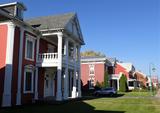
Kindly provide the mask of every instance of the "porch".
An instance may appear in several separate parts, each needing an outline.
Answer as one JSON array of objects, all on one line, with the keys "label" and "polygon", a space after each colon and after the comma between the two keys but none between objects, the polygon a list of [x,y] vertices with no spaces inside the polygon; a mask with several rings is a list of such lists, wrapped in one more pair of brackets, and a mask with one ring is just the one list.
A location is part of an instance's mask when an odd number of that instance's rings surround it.
[{"label": "porch", "polygon": [[119,90],[119,84],[120,74],[111,74],[109,75],[110,79],[110,86],[118,90]]}]

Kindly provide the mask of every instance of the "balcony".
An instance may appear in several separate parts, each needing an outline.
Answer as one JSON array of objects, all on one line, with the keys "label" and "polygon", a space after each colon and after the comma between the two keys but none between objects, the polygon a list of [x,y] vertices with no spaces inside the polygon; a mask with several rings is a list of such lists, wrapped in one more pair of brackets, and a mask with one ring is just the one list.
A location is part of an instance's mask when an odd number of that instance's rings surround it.
[{"label": "balcony", "polygon": [[38,56],[38,58],[37,65],[41,67],[50,67],[57,66],[58,60],[58,53],[40,53]]},{"label": "balcony", "polygon": [[[38,56],[37,66],[42,67],[54,67],[58,66],[58,53],[40,53]],[[75,62],[74,58],[69,56],[68,59],[68,65],[72,67],[74,67],[75,63]],[[62,64],[65,65],[66,63],[66,57],[67,56],[63,55],[62,60]],[[80,67],[80,62],[76,61],[77,68],[78,67]]]}]

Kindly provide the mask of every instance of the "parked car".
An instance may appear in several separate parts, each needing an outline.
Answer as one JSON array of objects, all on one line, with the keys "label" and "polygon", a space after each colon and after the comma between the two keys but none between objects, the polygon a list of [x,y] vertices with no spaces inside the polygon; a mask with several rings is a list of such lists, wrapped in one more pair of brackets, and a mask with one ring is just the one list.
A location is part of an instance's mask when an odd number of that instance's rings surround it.
[{"label": "parked car", "polygon": [[117,94],[117,92],[114,88],[110,87],[108,88],[103,88],[94,92],[94,94],[93,92],[94,96],[108,96],[106,95],[112,96],[116,94]]}]

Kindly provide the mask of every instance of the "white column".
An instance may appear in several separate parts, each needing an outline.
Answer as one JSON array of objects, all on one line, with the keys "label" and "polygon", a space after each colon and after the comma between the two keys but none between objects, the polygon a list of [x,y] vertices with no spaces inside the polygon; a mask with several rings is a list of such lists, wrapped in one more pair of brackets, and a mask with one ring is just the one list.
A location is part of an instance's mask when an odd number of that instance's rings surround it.
[{"label": "white column", "polygon": [[65,69],[64,82],[64,99],[68,99],[69,92],[67,91],[69,91],[68,82],[68,40],[66,37],[65,42],[65,61],[66,65]]},{"label": "white column", "polygon": [[76,62],[76,44],[74,44],[74,69],[73,82],[72,94],[72,98],[76,98],[76,94],[77,96],[76,91],[76,70],[77,72],[76,67],[77,63]]},{"label": "white column", "polygon": [[[36,66],[35,79],[35,90],[34,99],[37,100],[38,98],[38,67]],[[38,61],[39,47],[39,43],[40,37],[37,38],[36,51],[36,63]]]},{"label": "white column", "polygon": [[13,23],[9,23],[8,26],[7,42],[6,55],[6,64],[5,71],[4,86],[4,90],[3,95],[2,106],[7,107],[7,106],[11,106],[11,94],[12,78],[12,69],[13,57],[14,41],[15,25]]},{"label": "white column", "polygon": [[20,41],[19,54],[19,60],[18,64],[19,62],[18,67],[18,78],[17,91],[16,105],[21,105],[21,86],[22,72],[22,62],[23,52],[23,48],[24,34],[24,30],[22,26],[21,28]]},{"label": "white column", "polygon": [[117,89],[119,92],[119,79],[117,79]]},{"label": "white column", "polygon": [[58,38],[58,60],[57,75],[57,88],[56,99],[57,101],[61,101],[62,99],[62,90],[61,83],[62,69],[62,38],[63,34],[61,33],[59,33],[57,34]]},{"label": "white column", "polygon": [[78,54],[78,66],[79,64],[78,73],[78,92],[77,96],[80,97],[81,97],[81,64],[80,59],[81,61],[80,52],[80,45],[78,48],[78,52],[77,50]]}]

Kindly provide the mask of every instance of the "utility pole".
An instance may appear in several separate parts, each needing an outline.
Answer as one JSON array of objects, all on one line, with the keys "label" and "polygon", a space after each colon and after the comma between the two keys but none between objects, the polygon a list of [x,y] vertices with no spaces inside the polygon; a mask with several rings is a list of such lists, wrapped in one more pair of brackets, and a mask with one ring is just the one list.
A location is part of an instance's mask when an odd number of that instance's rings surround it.
[{"label": "utility pole", "polygon": [[150,88],[151,94],[153,97],[153,93],[152,82],[152,71],[155,71],[156,69],[153,63],[150,63],[149,65],[149,69],[150,81]]}]

